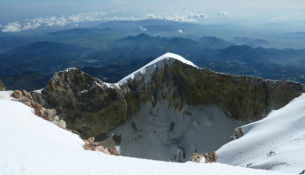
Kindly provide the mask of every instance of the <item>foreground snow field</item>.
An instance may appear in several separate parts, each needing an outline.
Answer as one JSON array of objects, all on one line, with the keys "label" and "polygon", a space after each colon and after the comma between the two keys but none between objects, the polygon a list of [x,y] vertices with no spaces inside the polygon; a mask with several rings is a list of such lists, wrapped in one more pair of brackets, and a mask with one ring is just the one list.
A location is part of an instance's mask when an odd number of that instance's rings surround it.
[{"label": "foreground snow field", "polygon": [[82,148],[83,141],[76,135],[60,128],[53,124],[34,115],[32,109],[18,102],[10,101],[8,92],[0,92],[0,136],[1,140],[0,145],[0,175],[59,175],[94,175],[98,174],[113,175],[120,174],[124,175],[133,174],[139,174],[143,175],[148,174],[176,174],[174,175],[185,174],[203,173],[206,175],[235,175],[239,174],[260,175],[280,175],[281,173],[230,166],[218,163],[210,164],[200,164],[191,162],[185,163],[173,163],[115,156],[106,155],[98,152],[86,151]]},{"label": "foreground snow field", "polygon": [[305,168],[305,93],[284,107],[278,110],[272,111],[267,117],[262,120],[243,126],[242,129],[245,135],[244,136],[221,147],[217,152],[219,162],[235,165],[262,169],[275,170],[297,174],[302,172]]}]

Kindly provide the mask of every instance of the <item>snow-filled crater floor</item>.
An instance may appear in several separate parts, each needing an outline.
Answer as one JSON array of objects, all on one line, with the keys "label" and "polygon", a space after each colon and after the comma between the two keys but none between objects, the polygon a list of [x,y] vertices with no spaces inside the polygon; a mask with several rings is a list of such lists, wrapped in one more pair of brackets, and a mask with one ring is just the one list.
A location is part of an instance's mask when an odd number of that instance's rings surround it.
[{"label": "snow-filled crater floor", "polygon": [[0,174],[3,175],[92,175],[100,174],[98,175],[113,175],[122,174],[126,175],[145,174],[173,174],[177,175],[184,174],[192,174],[201,172],[207,175],[235,175],[239,174],[260,175],[279,175],[283,173],[239,167],[217,163],[209,164],[188,162],[186,163],[174,163],[133,158],[118,156],[112,156],[97,152],[84,150],[82,146],[84,143],[79,136],[58,127],[57,126],[34,115],[32,109],[18,102],[11,101],[9,97],[10,92],[0,92]]}]

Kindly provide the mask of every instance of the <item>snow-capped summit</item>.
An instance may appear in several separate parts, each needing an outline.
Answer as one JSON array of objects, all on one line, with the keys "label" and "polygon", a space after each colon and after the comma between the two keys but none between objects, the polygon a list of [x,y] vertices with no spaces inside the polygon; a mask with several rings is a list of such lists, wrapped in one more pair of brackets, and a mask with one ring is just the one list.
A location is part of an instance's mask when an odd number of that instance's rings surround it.
[{"label": "snow-capped summit", "polygon": [[163,55],[157,58],[151,62],[144,66],[145,67],[149,66],[150,65],[165,59],[175,59],[179,61],[192,66],[197,67],[195,64],[179,55],[173,53],[167,52],[169,53],[166,53]]},{"label": "snow-capped summit", "polygon": [[136,74],[143,74],[146,72],[153,72],[150,70],[154,70],[157,67],[161,65],[163,65],[164,61],[163,63],[164,60],[169,60],[171,59],[176,60],[188,65],[198,68],[195,64],[179,55],[172,53],[170,53],[168,52],[150,62],[141,68],[132,73],[120,80],[117,84],[117,85],[121,85],[125,83],[127,80],[131,78],[132,79],[134,78]]}]

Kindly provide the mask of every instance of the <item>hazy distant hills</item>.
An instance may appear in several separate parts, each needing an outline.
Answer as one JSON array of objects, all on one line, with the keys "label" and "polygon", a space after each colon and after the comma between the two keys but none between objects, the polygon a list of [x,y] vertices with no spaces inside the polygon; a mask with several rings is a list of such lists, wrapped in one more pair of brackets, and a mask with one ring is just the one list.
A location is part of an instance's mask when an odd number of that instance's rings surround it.
[{"label": "hazy distant hills", "polygon": [[[26,34],[27,35],[17,34],[4,34],[0,36],[0,77],[4,82],[8,89],[23,88],[30,90],[41,88],[53,73],[69,67],[76,67],[85,69],[85,71],[103,80],[110,82],[115,82],[150,61],[154,58],[167,52],[177,53],[190,60],[199,66],[219,72],[234,74],[250,75],[273,79],[287,79],[300,82],[305,83],[305,50],[264,48],[263,46],[270,44],[269,41],[260,39],[252,39],[245,37],[235,37],[231,41],[213,36],[198,35],[203,29],[208,30],[212,29],[204,26],[190,23],[172,22],[161,20],[144,20],[142,21],[115,21],[104,23],[95,28],[80,28],[58,31],[44,34],[40,33],[36,35]],[[35,79],[35,74],[40,77]],[[179,34],[178,30],[184,31]]]},{"label": "hazy distant hills", "polygon": [[260,39],[251,39],[247,37],[235,37],[231,40],[235,43],[241,45],[247,45],[253,47],[267,47],[271,44],[266,40]]},{"label": "hazy distant hills", "polygon": [[210,49],[223,49],[233,45],[235,44],[229,41],[223,40],[223,39],[212,36],[205,36],[201,38],[200,39],[199,41],[200,47]]},{"label": "hazy distant hills", "polygon": [[1,36],[0,34],[0,53],[8,50],[14,48],[23,46],[31,43],[35,41],[35,39],[31,38],[29,38],[21,36],[17,36],[11,35]]},{"label": "hazy distant hills", "polygon": [[199,33],[203,34],[206,30],[206,28],[202,25],[191,23],[186,23],[174,21],[161,20],[157,19],[149,19],[149,20],[127,21],[114,21],[106,22],[100,25],[99,27],[104,28],[108,28],[106,27],[112,28],[125,33],[134,34],[142,32],[146,32],[150,34],[155,34],[163,36],[175,35],[182,34],[178,32],[179,31],[188,34],[195,33]]},{"label": "hazy distant hills", "polygon": [[249,62],[268,62],[278,64],[285,66],[299,66],[304,65],[305,61],[304,57],[305,53],[305,50],[287,49],[268,49],[260,47],[258,48],[254,48],[244,45],[242,46],[231,46],[227,48],[222,51],[220,56],[219,57],[223,59],[233,60],[237,60]]},{"label": "hazy distant hills", "polygon": [[40,72],[44,74],[49,74],[59,70],[59,69],[63,69],[77,62],[80,62],[80,55],[86,50],[83,50],[79,47],[75,47],[60,43],[46,42],[35,42],[35,43],[21,47],[16,48],[1,54],[0,57],[0,64],[1,64],[8,69],[4,76],[10,76],[15,74],[19,74],[25,72]]}]

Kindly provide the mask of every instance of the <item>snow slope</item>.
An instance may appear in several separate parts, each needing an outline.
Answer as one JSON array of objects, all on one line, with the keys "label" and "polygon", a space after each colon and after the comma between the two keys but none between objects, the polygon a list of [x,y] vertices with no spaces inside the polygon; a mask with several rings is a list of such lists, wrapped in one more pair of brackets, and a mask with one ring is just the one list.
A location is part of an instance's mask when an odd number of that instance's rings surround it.
[{"label": "snow slope", "polygon": [[235,175],[239,174],[258,175],[279,175],[282,173],[276,172],[272,172],[260,170],[249,169],[216,163],[214,164],[201,164],[189,162],[187,163],[173,163],[114,156],[106,155],[98,152],[86,151],[82,148],[83,141],[76,135],[60,128],[53,124],[38,117],[33,114],[33,110],[23,104],[9,100],[9,92],[0,92],[0,175],[7,175],[76,175],[121,175],[135,175],[139,174],[143,175],[150,174],[171,174],[180,175],[204,172],[205,175]]},{"label": "snow slope", "polygon": [[127,80],[131,78],[132,79],[138,74],[143,74],[146,72],[153,72],[150,70],[153,70],[158,66],[162,65],[164,63],[161,61],[165,60],[174,59],[172,60],[177,60],[188,65],[192,66],[197,68],[197,66],[191,62],[192,61],[187,60],[181,56],[176,54],[171,53],[167,53],[155,59],[147,64],[141,68],[132,73],[125,77],[117,83],[118,86],[124,84]]},{"label": "snow slope", "polygon": [[271,112],[265,119],[243,126],[242,129],[245,135],[239,139],[233,141],[221,147],[217,152],[219,162],[242,166],[246,166],[260,169],[277,170],[297,174],[301,172],[305,169],[305,94],[304,94],[289,103],[289,104],[282,108]]}]

